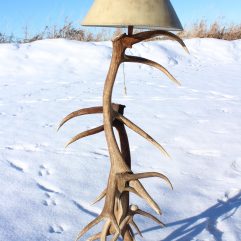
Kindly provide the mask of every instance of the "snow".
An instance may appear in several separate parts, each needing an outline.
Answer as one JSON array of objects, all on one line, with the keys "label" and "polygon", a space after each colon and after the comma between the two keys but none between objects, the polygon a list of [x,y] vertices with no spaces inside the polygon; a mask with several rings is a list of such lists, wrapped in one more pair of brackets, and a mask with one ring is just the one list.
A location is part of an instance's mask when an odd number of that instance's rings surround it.
[{"label": "snow", "polygon": [[[159,171],[168,176],[174,185],[174,191],[170,190],[167,185],[155,178],[143,181],[144,185],[161,207],[164,215],[160,218],[168,227],[161,229],[149,220],[137,216],[136,221],[143,232],[144,240],[183,241],[241,241],[241,161],[241,67],[241,41],[226,41],[211,39],[193,39],[185,41],[191,54],[187,55],[179,45],[172,41],[144,42],[127,51],[131,54],[149,58],[162,64],[183,84],[178,88],[156,69],[138,64],[125,64],[124,69],[128,95],[124,94],[123,77],[123,67],[119,69],[113,96],[113,102],[126,105],[125,115],[145,130],[167,149],[172,158],[167,160],[154,147],[128,129],[131,147],[133,168],[134,172]],[[102,210],[103,201],[91,207],[91,203],[106,186],[109,169],[108,151],[103,133],[82,140],[73,144],[65,150],[64,145],[69,139],[83,130],[100,125],[102,121],[101,115],[80,117],[67,123],[60,131],[56,132],[58,123],[66,114],[81,108],[101,105],[103,87],[111,56],[111,42],[86,43],[59,39],[39,41],[28,44],[0,44],[0,117],[1,121],[0,138],[0,185],[1,189],[0,202],[0,241],[70,241],[75,239],[79,231]],[[153,213],[143,200],[131,195],[132,203],[139,205],[142,209]],[[89,235],[100,230],[101,226],[97,226],[81,240],[85,240]],[[136,240],[142,240],[137,235]]]}]

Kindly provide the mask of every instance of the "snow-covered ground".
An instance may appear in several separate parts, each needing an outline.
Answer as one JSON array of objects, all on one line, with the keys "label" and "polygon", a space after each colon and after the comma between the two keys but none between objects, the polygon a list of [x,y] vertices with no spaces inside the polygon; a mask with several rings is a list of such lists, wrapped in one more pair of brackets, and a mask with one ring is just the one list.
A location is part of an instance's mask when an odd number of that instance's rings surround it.
[{"label": "snow-covered ground", "polygon": [[[162,230],[149,220],[137,216],[136,220],[143,232],[144,240],[152,241],[192,241],[236,241],[241,240],[241,58],[241,41],[230,42],[211,39],[193,39],[185,41],[192,55],[187,55],[177,43],[170,41],[146,42],[135,46],[129,53],[151,59],[162,64],[182,83],[182,87],[175,86],[158,70],[138,64],[126,64],[124,69],[127,87],[127,95],[124,94],[122,66],[119,71],[115,86],[113,102],[126,104],[125,115],[149,133],[166,148],[173,158],[167,160],[150,144],[129,130],[133,167],[134,172],[157,171],[167,174],[174,186],[174,192],[157,178],[142,181],[164,211],[161,220],[168,226]],[[79,231],[102,210],[103,201],[94,206],[89,205],[105,187],[109,170],[108,151],[103,133],[81,140],[65,150],[64,145],[69,139],[80,132],[99,125],[102,121],[101,115],[80,117],[66,124],[60,132],[56,132],[58,123],[66,114],[81,108],[101,105],[102,91],[111,56],[111,42],[87,43],[63,40],[46,40],[27,44],[0,44],[0,187],[0,241],[70,241],[75,239]],[[145,202],[136,197],[132,197],[132,203],[137,204],[144,210],[152,212]],[[102,226],[98,226],[82,239],[99,230]],[[136,240],[142,240],[137,235]]]}]

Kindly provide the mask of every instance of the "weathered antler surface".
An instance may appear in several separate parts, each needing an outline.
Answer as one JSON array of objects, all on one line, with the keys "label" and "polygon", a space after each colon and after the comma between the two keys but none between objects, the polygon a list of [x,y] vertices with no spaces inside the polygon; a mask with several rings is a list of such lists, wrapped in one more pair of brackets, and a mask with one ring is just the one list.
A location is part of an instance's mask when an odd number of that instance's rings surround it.
[{"label": "weathered antler surface", "polygon": [[124,55],[124,61],[122,62],[130,62],[139,63],[151,66],[156,68],[163,72],[168,77],[175,83],[179,85],[181,85],[179,81],[174,78],[169,72],[167,69],[166,69],[161,65],[153,61],[140,57],[134,56]]},{"label": "weathered antler surface", "polygon": [[170,157],[170,156],[164,148],[149,135],[139,127],[133,123],[121,114],[117,113],[116,115],[116,119],[117,119],[123,123],[128,127],[146,139],[159,149],[165,156]]},{"label": "weathered antler surface", "polygon": [[[139,180],[143,178],[158,177],[166,181],[172,188],[172,184],[166,176],[160,173],[154,172],[150,172],[134,174],[131,169],[131,159],[128,139],[127,134],[125,129],[125,125],[146,139],[160,150],[165,156],[169,156],[165,149],[149,135],[139,127],[122,115],[124,111],[124,105],[112,104],[112,93],[118,69],[121,63],[130,62],[145,64],[156,68],[160,70],[176,84],[180,84],[163,66],[153,61],[140,57],[126,55],[125,50],[140,42],[159,36],[164,36],[175,40],[188,52],[187,48],[183,41],[177,36],[172,33],[162,30],[142,32],[143,33],[132,34],[132,28],[129,28],[128,35],[124,34],[118,37],[113,40],[113,51],[111,63],[104,87],[103,100],[103,106],[82,109],[74,112],[65,117],[60,124],[59,128],[73,118],[84,115],[93,114],[99,114],[103,113],[104,121],[103,125],[90,130],[85,131],[72,138],[68,145],[82,138],[104,131],[109,151],[111,167],[107,187],[94,202],[95,203],[105,198],[104,206],[100,215],[87,225],[79,234],[76,240],[78,240],[93,227],[102,221],[106,221],[101,232],[90,237],[89,241],[98,240],[105,241],[108,235],[113,235],[112,240],[115,241],[121,235],[125,241],[134,241],[134,235],[131,226],[135,228],[138,234],[142,235],[140,230],[133,219],[134,215],[140,215],[151,219],[163,227],[165,225],[151,214],[143,211],[134,205],[129,205],[129,192],[133,193],[144,199],[154,210],[157,214],[161,214],[161,210],[157,204],[145,189]],[[120,141],[119,146],[115,137],[113,128],[117,129]]]}]

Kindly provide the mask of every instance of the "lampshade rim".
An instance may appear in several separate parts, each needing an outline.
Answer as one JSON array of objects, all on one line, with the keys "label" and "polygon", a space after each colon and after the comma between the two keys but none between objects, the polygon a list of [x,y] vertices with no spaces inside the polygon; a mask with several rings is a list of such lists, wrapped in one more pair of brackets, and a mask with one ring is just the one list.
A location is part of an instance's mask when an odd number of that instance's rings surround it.
[{"label": "lampshade rim", "polygon": [[165,26],[143,25],[136,25],[132,23],[132,24],[102,24],[89,24],[81,23],[82,26],[87,27],[101,27],[118,28],[127,28],[128,26],[132,26],[137,29],[157,29],[161,30],[176,31],[182,31],[184,30],[182,26],[182,25],[179,27],[167,26],[163,27]]}]

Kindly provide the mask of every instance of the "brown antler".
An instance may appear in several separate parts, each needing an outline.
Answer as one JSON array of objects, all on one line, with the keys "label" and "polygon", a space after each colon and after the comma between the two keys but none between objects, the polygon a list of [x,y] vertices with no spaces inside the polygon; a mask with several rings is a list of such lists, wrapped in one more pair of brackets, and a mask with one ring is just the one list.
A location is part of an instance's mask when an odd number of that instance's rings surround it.
[{"label": "brown antler", "polygon": [[85,131],[79,134],[74,137],[66,144],[65,148],[66,148],[71,144],[85,137],[93,135],[101,132],[104,131],[104,127],[102,124],[101,126]]},{"label": "brown antler", "polygon": [[116,113],[116,119],[120,120],[122,122],[128,127],[146,139],[159,149],[165,156],[170,157],[170,156],[164,148],[149,135],[139,127],[132,122],[128,119],[122,115],[118,113]]},{"label": "brown antler", "polygon": [[76,240],[76,241],[78,240],[87,232],[93,227],[102,221],[104,217],[100,215],[101,216],[99,216],[89,223],[79,234]]},{"label": "brown antler", "polygon": [[106,216],[102,214],[101,214],[86,226],[79,234],[76,240],[77,241],[87,232],[92,228],[99,223],[104,220],[106,220],[103,230],[102,230],[100,238],[101,238],[101,241],[108,235],[108,232],[111,225],[113,225],[115,229],[117,234],[119,235],[121,232],[119,225],[117,223],[116,218],[112,215]]},{"label": "brown antler", "polygon": [[100,201],[101,200],[106,196],[107,188],[95,199],[95,201],[90,205],[93,205]]},{"label": "brown antler", "polygon": [[160,173],[156,172],[147,172],[145,173],[132,174],[126,173],[128,174],[123,174],[123,177],[126,182],[140,179],[154,177],[158,177],[164,180],[170,185],[171,189],[173,189],[173,187],[169,179],[164,175]]},{"label": "brown antler", "polygon": [[[98,106],[96,107],[84,108],[73,112],[69,114],[61,121],[59,125],[58,130],[67,122],[72,119],[79,116],[93,114],[98,114],[103,113],[103,108],[102,106]],[[113,110],[118,111],[118,109],[120,105],[114,104],[112,104]]]},{"label": "brown antler", "polygon": [[[158,177],[166,181],[172,187],[170,180],[163,174],[155,172],[147,172],[134,174],[131,169],[130,153],[127,135],[125,129],[125,125],[146,139],[158,148],[164,155],[170,157],[164,148],[149,135],[139,127],[123,116],[124,106],[112,103],[112,93],[116,76],[121,63],[128,62],[134,62],[149,65],[160,70],[176,84],[180,84],[170,73],[170,72],[161,65],[153,61],[140,57],[126,55],[125,50],[132,47],[134,44],[159,36],[164,36],[175,40],[188,52],[186,45],[180,38],[172,33],[162,30],[142,32],[132,35],[132,28],[129,28],[129,35],[124,34],[113,40],[113,53],[111,63],[104,87],[103,100],[103,106],[92,107],[83,109],[73,112],[65,117],[61,122],[59,128],[73,118],[84,115],[102,113],[104,121],[103,125],[93,129],[85,131],[72,138],[68,145],[84,137],[89,136],[104,131],[109,151],[111,166],[107,187],[94,202],[95,203],[105,198],[104,206],[101,214],[86,226],[79,234],[76,240],[78,240],[93,227],[102,221],[105,221],[102,231],[90,237],[88,241],[98,240],[105,241],[107,236],[113,234],[113,241],[117,240],[121,234],[125,241],[134,241],[134,235],[131,226],[133,226],[142,237],[141,232],[133,218],[137,214],[151,219],[164,227],[164,224],[151,214],[143,211],[134,205],[129,206],[129,193],[131,192],[142,198],[160,215],[161,211],[158,205],[148,193],[139,180],[145,178]],[[119,146],[114,133],[113,127],[116,128],[120,137],[120,146]]]},{"label": "brown antler", "polygon": [[134,39],[132,40],[132,44],[135,44],[152,38],[160,36],[164,36],[176,41],[183,47],[185,51],[189,54],[189,51],[182,39],[180,38],[176,35],[170,32],[162,30],[156,30],[152,31],[148,31],[135,34],[130,37],[130,38]]},{"label": "brown antler", "polygon": [[130,62],[139,63],[147,65],[154,67],[158,69],[168,76],[169,80],[170,79],[176,84],[180,86],[182,84],[172,76],[167,69],[166,69],[161,65],[153,61],[140,57],[134,56],[124,55],[123,62]]},{"label": "brown antler", "polygon": [[[145,217],[152,219],[153,221],[157,223],[162,227],[164,227],[165,226],[163,222],[162,222],[154,216],[151,214],[141,210],[137,205],[130,205],[128,214],[125,218],[121,223],[120,226],[120,230],[122,231],[128,225],[129,228],[129,224],[133,225],[136,229],[138,233],[141,237],[143,237],[141,232],[137,225],[136,224],[133,219],[136,214],[138,214]],[[113,236],[113,237],[111,241],[116,241],[120,235],[121,234],[116,232]]]}]

